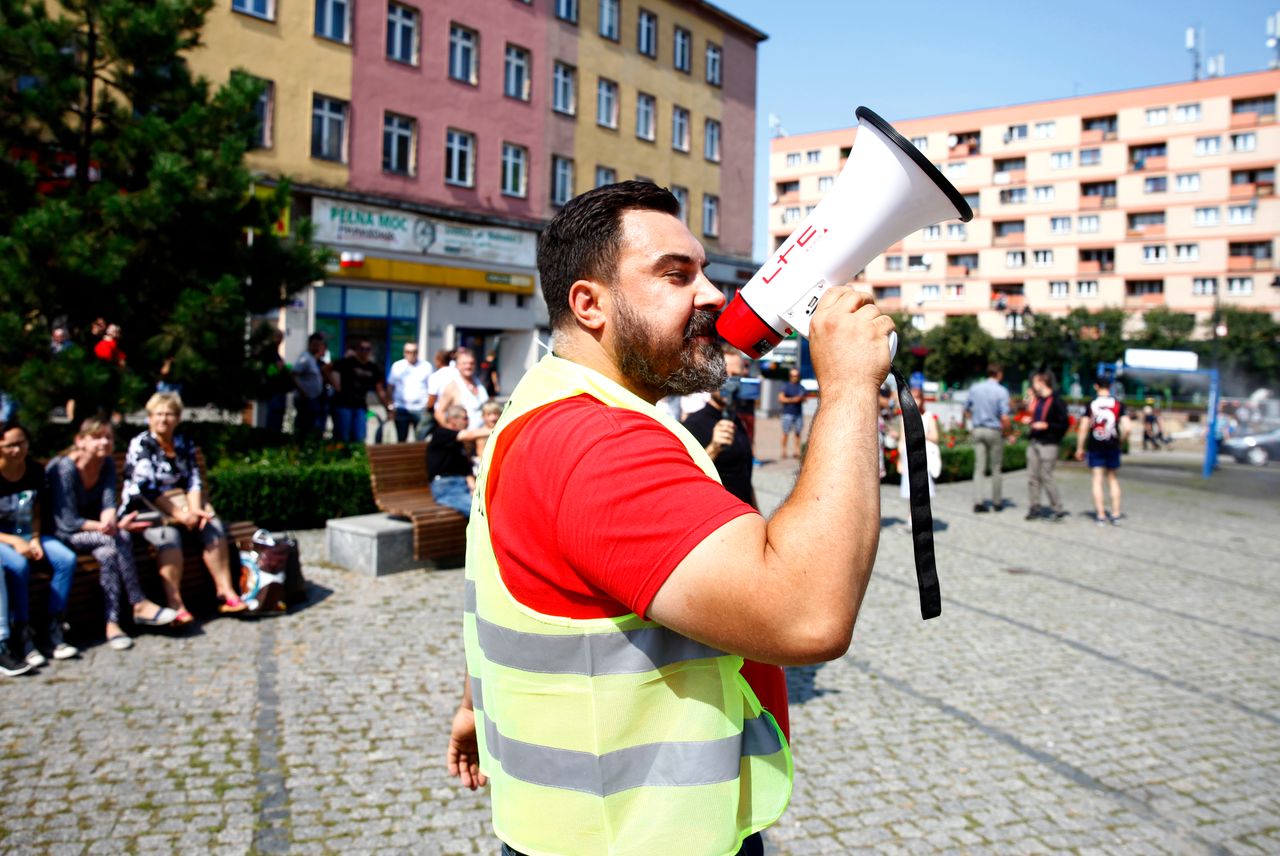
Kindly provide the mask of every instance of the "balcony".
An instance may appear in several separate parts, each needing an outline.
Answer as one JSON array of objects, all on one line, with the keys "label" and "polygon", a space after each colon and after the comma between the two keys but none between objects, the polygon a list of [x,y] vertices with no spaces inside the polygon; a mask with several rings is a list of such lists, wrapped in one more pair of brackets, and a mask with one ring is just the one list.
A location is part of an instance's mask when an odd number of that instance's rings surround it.
[{"label": "balcony", "polygon": [[1003,292],[997,291],[992,293],[991,300],[991,307],[999,311],[1020,312],[1026,307],[1026,298],[1024,294],[1020,293]]},{"label": "balcony", "polygon": [[1007,235],[998,235],[993,237],[993,245],[1003,247],[1018,247],[1026,245],[1025,233],[1021,232]]},{"label": "balcony", "polygon": [[1116,139],[1116,131],[1112,130],[1098,129],[1092,129],[1081,131],[1081,144],[1097,143]]},{"label": "balcony", "polygon": [[958,159],[968,157],[977,153],[977,146],[969,143],[960,143],[950,148],[948,154],[949,159]]},{"label": "balcony", "polygon": [[1234,199],[1248,199],[1274,195],[1274,182],[1252,182],[1250,183],[1232,184],[1229,189],[1229,198]]},{"label": "balcony", "polygon": [[1138,295],[1130,294],[1126,294],[1125,301],[1128,305],[1147,307],[1158,306],[1163,305],[1165,301],[1165,296],[1162,291],[1153,293],[1146,293]]},{"label": "balcony", "polygon": [[967,265],[956,265],[948,264],[946,268],[946,277],[962,277],[969,276],[974,269]]},{"label": "balcony", "polygon": [[1230,127],[1234,128],[1252,127],[1259,124],[1259,114],[1255,112],[1242,112],[1231,114]]},{"label": "balcony", "polygon": [[1128,228],[1127,233],[1127,237],[1141,237],[1146,238],[1157,237],[1161,237],[1165,235],[1165,224],[1161,223]]},{"label": "balcony", "polygon": [[1090,210],[1111,209],[1116,207],[1116,198],[1112,196],[1090,195],[1086,195],[1079,198],[1079,210]]},{"label": "balcony", "polygon": [[1271,268],[1273,264],[1273,260],[1269,258],[1257,258],[1253,256],[1237,256],[1233,255],[1228,257],[1227,266],[1228,271],[1245,271],[1266,270]]},{"label": "balcony", "polygon": [[881,312],[896,312],[902,310],[902,300],[900,296],[894,296],[890,297],[875,297],[875,304]]},{"label": "balcony", "polygon": [[1080,260],[1077,264],[1077,271],[1081,274],[1094,274],[1114,271],[1115,267],[1114,261],[1090,260]]},{"label": "balcony", "polygon": [[1159,171],[1167,168],[1167,156],[1149,156],[1151,157],[1138,158],[1131,162],[1131,166],[1134,171]]},{"label": "balcony", "polygon": [[992,182],[997,185],[1022,184],[1026,182],[1026,173],[1025,169],[1012,169],[995,172],[993,175]]}]

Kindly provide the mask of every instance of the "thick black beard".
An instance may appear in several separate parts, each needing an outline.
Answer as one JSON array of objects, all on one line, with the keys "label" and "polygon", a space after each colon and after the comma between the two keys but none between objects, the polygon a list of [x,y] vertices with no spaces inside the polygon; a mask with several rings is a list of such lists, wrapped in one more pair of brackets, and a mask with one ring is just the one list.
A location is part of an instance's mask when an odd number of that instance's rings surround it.
[{"label": "thick black beard", "polygon": [[700,344],[693,340],[702,336],[715,337],[715,312],[695,309],[678,348],[665,348],[655,342],[651,330],[640,315],[632,310],[628,302],[615,291],[617,310],[615,318],[618,366],[622,375],[634,385],[660,397],[716,390],[724,383],[727,374],[723,354],[716,341]]}]

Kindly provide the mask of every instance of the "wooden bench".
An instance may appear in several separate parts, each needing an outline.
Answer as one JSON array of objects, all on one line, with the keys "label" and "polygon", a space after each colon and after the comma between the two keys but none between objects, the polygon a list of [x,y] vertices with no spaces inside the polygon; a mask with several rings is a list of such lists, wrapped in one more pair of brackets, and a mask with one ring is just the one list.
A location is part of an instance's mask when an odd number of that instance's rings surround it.
[{"label": "wooden bench", "polygon": [[[81,641],[101,638],[105,628],[103,595],[98,578],[100,567],[91,555],[81,553],[69,596],[66,617],[71,627],[70,638]],[[184,542],[181,590],[184,603],[193,614],[202,616],[215,613],[218,603],[213,579],[204,564],[201,549],[196,541]],[[146,596],[157,604],[165,605],[163,584],[158,572],[156,552],[139,532],[133,535],[134,555],[141,585]],[[46,562],[34,564],[30,588],[30,604],[33,621],[40,621],[46,613],[51,572]],[[238,550],[251,548],[251,537],[257,526],[251,522],[228,523],[225,519],[231,560],[233,584],[239,584]],[[118,496],[123,478],[124,453],[115,453]],[[197,462],[206,485],[206,463],[202,452],[197,450]],[[130,617],[127,604],[122,604],[121,614],[127,625]]]},{"label": "wooden bench", "polygon": [[427,442],[413,442],[404,444],[372,445],[367,448],[373,498],[378,509],[390,515],[405,518],[413,525],[413,547],[415,559],[436,561],[465,556],[467,522],[457,511],[438,504],[432,496],[426,458]]}]

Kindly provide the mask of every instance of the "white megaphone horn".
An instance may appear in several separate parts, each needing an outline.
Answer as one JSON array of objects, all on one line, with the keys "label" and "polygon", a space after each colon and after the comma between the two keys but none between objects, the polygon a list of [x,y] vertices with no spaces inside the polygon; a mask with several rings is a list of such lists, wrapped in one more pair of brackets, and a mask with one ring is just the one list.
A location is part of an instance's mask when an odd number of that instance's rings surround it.
[{"label": "white megaphone horn", "polygon": [[[865,107],[857,107],[856,115],[860,122],[848,160],[833,188],[722,312],[717,324],[718,333],[730,344],[754,358],[763,356],[794,330],[807,337],[810,317],[828,286],[844,284],[876,256],[911,232],[946,219],[971,220],[973,211],[953,185],[911,144],[878,115]],[[890,341],[891,357],[896,349],[896,334]]]}]

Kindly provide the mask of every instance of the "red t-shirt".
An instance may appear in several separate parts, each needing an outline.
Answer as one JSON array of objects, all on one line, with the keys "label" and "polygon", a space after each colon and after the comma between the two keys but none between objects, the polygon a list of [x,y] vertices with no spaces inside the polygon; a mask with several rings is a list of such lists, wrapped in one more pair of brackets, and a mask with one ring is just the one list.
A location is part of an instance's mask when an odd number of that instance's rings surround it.
[{"label": "red t-shirt", "polygon": [[[574,618],[614,617],[631,613],[644,617],[656,593],[685,556],[715,530],[741,515],[757,513],[704,473],[678,438],[651,417],[583,395],[550,404],[508,427],[494,455],[502,460],[489,479],[488,516],[491,539],[505,585],[521,603],[541,613]],[[787,732],[785,679],[780,668],[751,663],[742,670],[763,704]]]}]

